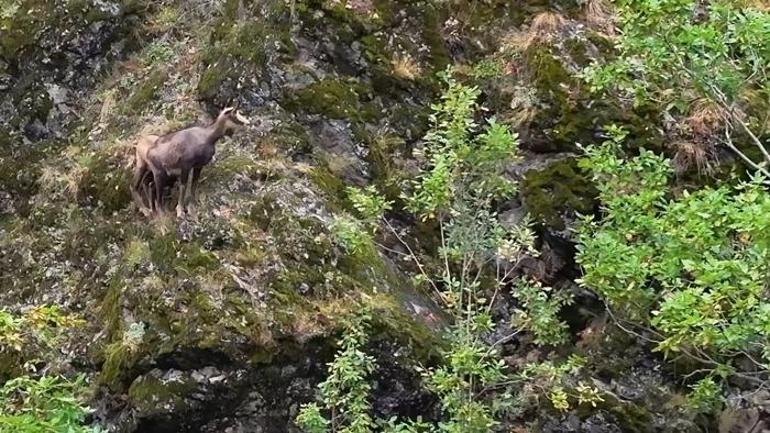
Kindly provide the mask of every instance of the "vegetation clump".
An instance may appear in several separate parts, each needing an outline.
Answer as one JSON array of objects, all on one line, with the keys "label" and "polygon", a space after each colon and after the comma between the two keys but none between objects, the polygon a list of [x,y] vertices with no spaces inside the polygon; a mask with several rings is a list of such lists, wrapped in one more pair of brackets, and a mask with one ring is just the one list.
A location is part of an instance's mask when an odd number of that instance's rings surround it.
[{"label": "vegetation clump", "polygon": [[[516,156],[517,137],[503,125],[491,119],[483,129],[474,120],[479,89],[458,83],[448,71],[444,76],[447,87],[431,118],[433,127],[426,136],[426,163],[417,178],[411,182],[410,192],[405,198],[409,210],[423,220],[435,220],[441,228],[442,246],[438,253],[442,266],[433,274],[405,243],[419,271],[415,278],[433,292],[455,322],[443,333],[448,345],[442,352],[443,363],[433,368],[420,368],[425,386],[441,400],[442,420],[434,425],[420,420],[372,420],[368,407],[368,376],[375,368],[372,360],[361,353],[360,348],[365,341],[362,326],[354,327],[344,335],[345,351],[339,353],[330,367],[329,378],[321,388],[323,407],[313,403],[304,407],[296,421],[311,433],[352,431],[371,432],[377,424],[390,431],[488,432],[500,424],[500,420],[517,402],[505,384],[514,382],[499,356],[498,345],[526,329],[533,331],[540,344],[560,344],[566,339],[566,326],[555,313],[570,300],[566,293],[548,297],[536,283],[520,288],[524,309],[530,312],[530,317],[522,314],[513,326],[521,327],[495,343],[483,338],[497,327],[490,310],[500,292],[509,288],[513,278],[505,273],[494,275],[489,284],[482,277],[496,259],[516,263],[526,254],[533,254],[531,233],[525,225],[507,232],[502,228],[493,211],[494,201],[511,195],[516,185],[503,176],[505,168]],[[363,229],[379,221],[401,240],[398,233],[383,215],[390,205],[373,187],[366,192],[351,190],[351,199],[361,219],[357,230],[352,224],[344,229],[362,239],[372,236]],[[497,390],[482,397],[476,397],[483,390]],[[342,400],[338,396],[342,390],[350,390]],[[322,409],[332,412],[328,419]],[[458,271],[454,264],[462,264]]]},{"label": "vegetation clump", "polygon": [[[770,53],[766,36],[770,20],[770,12],[735,1],[718,1],[705,4],[695,1],[668,0],[659,2],[640,0],[623,0],[616,3],[623,36],[618,40],[618,54],[609,62],[597,62],[586,68],[582,76],[594,91],[610,94],[636,106],[653,101],[660,109],[660,116],[683,120],[692,114],[697,106],[710,106],[717,114],[709,129],[716,142],[727,147],[747,165],[770,178],[770,173],[762,165],[770,162],[770,156],[760,136],[767,129],[764,120],[768,109],[766,102],[767,72],[770,67]],[[668,122],[670,133],[688,135],[694,132],[682,127],[684,122]],[[754,98],[760,94],[765,98]]]},{"label": "vegetation clump", "polygon": [[25,376],[20,376],[4,383],[0,390],[0,431],[23,433],[54,432],[89,433],[96,433],[102,431],[99,427],[93,427],[83,424],[89,409],[82,403],[85,396],[85,382],[83,376],[73,380],[52,376],[48,376],[36,379]]},{"label": "vegetation clump", "polygon": [[682,354],[700,366],[698,371],[707,376],[694,389],[694,399],[704,400],[706,390],[717,391],[710,381],[722,383],[730,378],[739,377],[760,385],[767,371],[770,303],[766,300],[768,251],[768,220],[763,216],[770,208],[770,197],[764,189],[763,178],[691,192],[687,191],[673,198],[670,185],[673,171],[669,160],[644,150],[638,156],[625,160],[618,154],[625,132],[611,127],[609,141],[600,146],[589,147],[583,166],[592,170],[603,208],[603,218],[598,222],[587,216],[579,232],[579,252],[576,258],[585,271],[580,283],[602,295],[612,313],[643,328],[651,327],[657,350],[669,355]]}]

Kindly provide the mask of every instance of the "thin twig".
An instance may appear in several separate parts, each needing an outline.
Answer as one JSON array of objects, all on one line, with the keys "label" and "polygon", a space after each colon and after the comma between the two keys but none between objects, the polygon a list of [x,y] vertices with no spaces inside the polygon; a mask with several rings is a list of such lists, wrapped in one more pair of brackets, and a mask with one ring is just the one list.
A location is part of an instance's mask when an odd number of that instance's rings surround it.
[{"label": "thin twig", "polygon": [[385,224],[388,228],[394,235],[397,239],[409,252],[409,254],[414,261],[417,266],[419,271],[425,278],[433,288],[443,302],[447,302],[444,296],[433,281],[428,275],[424,268],[424,267],[411,248],[405,241],[397,232],[387,219],[383,217],[382,219]]}]

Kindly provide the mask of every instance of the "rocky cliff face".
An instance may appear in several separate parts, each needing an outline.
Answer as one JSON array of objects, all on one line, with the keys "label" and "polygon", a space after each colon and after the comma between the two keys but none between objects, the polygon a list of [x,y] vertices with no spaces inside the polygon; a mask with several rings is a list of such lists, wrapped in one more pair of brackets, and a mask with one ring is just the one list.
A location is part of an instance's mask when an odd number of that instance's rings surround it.
[{"label": "rocky cliff face", "polygon": [[[574,142],[591,142],[604,122],[617,119],[639,127],[634,138],[656,140],[642,113],[627,113],[590,101],[572,73],[605,50],[608,43],[597,28],[586,24],[580,4],[564,1],[489,1],[455,2],[360,0],[197,0],[191,1],[9,0],[0,9],[0,302],[13,311],[32,305],[57,304],[87,320],[45,368],[63,372],[86,371],[98,385],[96,419],[121,432],[290,432],[299,403],[309,401],[333,351],[332,340],[340,317],[363,298],[381,317],[371,349],[384,367],[375,387],[374,407],[380,415],[434,416],[433,398],[421,390],[410,363],[430,360],[442,322],[430,298],[413,288],[403,272],[410,266],[378,250],[349,255],[333,242],[329,228],[334,217],[351,210],[343,188],[375,184],[392,199],[399,200],[401,182],[415,173],[414,154],[427,127],[427,116],[440,88],[436,73],[450,64],[465,65],[468,80],[479,82],[492,113],[518,128],[528,158],[510,172],[522,181],[522,197],[504,206],[513,220],[528,212],[539,220],[544,256],[527,268],[549,284],[568,286],[575,273],[568,231],[576,212],[593,212],[593,191],[573,162]],[[144,133],[161,133],[191,123],[200,123],[234,100],[255,122],[219,144],[215,162],[204,170],[198,220],[146,219],[130,203],[128,184],[133,144]],[[649,401],[654,381],[664,379],[643,353],[606,375],[620,402],[589,416],[529,415],[546,431],[696,431],[686,422],[678,426],[666,422],[674,413]],[[415,248],[427,253],[436,239],[397,213],[391,218],[415,240]],[[0,377],[20,374],[23,363],[40,359],[35,352],[0,355]],[[586,325],[585,309],[576,309],[570,323],[578,330]],[[546,29],[536,20],[545,10],[556,14]],[[528,347],[523,343],[511,346],[511,353],[523,357]],[[488,60],[492,53],[504,53],[504,62]],[[398,249],[392,239],[381,242]],[[633,382],[652,375],[656,380]]]}]

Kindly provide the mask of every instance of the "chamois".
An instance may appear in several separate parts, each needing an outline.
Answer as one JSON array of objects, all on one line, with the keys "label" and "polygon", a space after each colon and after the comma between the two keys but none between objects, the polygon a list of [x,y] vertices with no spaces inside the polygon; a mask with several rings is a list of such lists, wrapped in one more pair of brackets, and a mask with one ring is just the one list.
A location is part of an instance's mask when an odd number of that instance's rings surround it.
[{"label": "chamois", "polygon": [[[132,191],[138,191],[139,186],[144,182],[149,170],[152,174],[152,181],[154,185],[154,194],[149,194],[152,208],[159,213],[163,214],[163,189],[172,183],[174,176],[179,178],[179,195],[176,211],[178,217],[182,217],[186,210],[193,214],[193,206],[186,203],[188,195],[194,204],[196,199],[197,185],[202,168],[211,162],[215,152],[215,144],[228,130],[237,126],[250,124],[248,120],[240,114],[236,108],[229,107],[222,110],[216,120],[206,127],[196,126],[161,136],[141,151],[137,145],[137,168],[142,160],[142,167],[135,170]],[[152,139],[148,137],[148,141],[140,142],[146,144]]]}]

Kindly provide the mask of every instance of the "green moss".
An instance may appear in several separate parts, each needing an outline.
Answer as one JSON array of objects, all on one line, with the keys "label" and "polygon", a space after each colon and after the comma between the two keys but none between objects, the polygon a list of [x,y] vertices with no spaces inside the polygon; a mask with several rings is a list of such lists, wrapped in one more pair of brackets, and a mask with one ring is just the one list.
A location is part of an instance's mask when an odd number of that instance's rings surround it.
[{"label": "green moss", "polygon": [[601,56],[607,60],[614,59],[616,50],[612,39],[608,38],[607,36],[595,31],[590,31],[586,33],[587,40],[596,46]]},{"label": "green moss", "polygon": [[443,333],[430,329],[423,320],[413,317],[405,311],[401,300],[392,295],[375,295],[369,299],[370,306],[375,312],[371,335],[376,336],[385,336],[396,339],[405,347],[409,347],[415,351],[415,361],[425,364],[432,360],[438,360],[441,348],[446,348],[446,342],[441,337]]},{"label": "green moss", "polygon": [[[195,381],[186,376],[180,380],[169,380],[165,381],[151,375],[144,375],[132,383],[128,391],[128,396],[134,408],[144,415],[149,416],[160,413],[182,409],[186,397],[192,393],[197,387]],[[167,406],[171,406],[170,410]]]},{"label": "green moss", "polygon": [[11,94],[16,96],[13,99],[20,116],[39,119],[44,122],[47,118],[50,111],[53,107],[53,102],[46,89],[41,82],[30,82],[31,76],[23,77],[17,89]]},{"label": "green moss", "polygon": [[154,69],[147,78],[143,80],[130,96],[126,102],[126,107],[130,113],[134,113],[141,112],[147,105],[150,101],[154,100],[157,93],[162,87],[167,78],[167,73],[164,67],[160,66]]},{"label": "green moss", "polygon": [[273,145],[284,152],[285,155],[302,154],[308,154],[312,151],[307,130],[303,125],[298,122],[289,120],[285,120],[272,131],[274,132],[263,140],[268,144]]},{"label": "green moss", "polygon": [[297,91],[286,99],[284,104],[289,111],[297,112],[301,111],[311,114],[317,114],[336,119],[348,119],[360,121],[370,121],[375,119],[377,114],[373,108],[361,102],[362,95],[366,92],[366,88],[356,81],[347,81],[336,79],[324,79]]},{"label": "green moss", "polygon": [[530,214],[540,221],[557,229],[564,229],[564,223],[559,214],[568,211],[576,211],[582,213],[590,213],[593,209],[597,193],[592,184],[583,174],[579,172],[574,159],[556,161],[542,170],[532,170],[526,173],[525,177],[520,186],[522,199]]},{"label": "green moss", "polygon": [[327,166],[321,165],[317,165],[311,169],[309,174],[310,178],[317,187],[326,194],[326,196],[333,208],[341,209],[345,207],[345,202],[347,198],[346,186],[344,182],[330,170]]},{"label": "green moss", "polygon": [[422,18],[422,35],[429,49],[430,62],[433,68],[433,72],[444,70],[451,62],[450,54],[441,31],[443,21],[438,12],[430,3],[424,3],[423,7],[418,16]]},{"label": "green moss", "polygon": [[203,249],[196,242],[180,242],[176,237],[174,232],[166,235],[153,238],[149,240],[149,247],[151,260],[160,272],[173,275],[179,273],[186,275],[191,275],[213,271],[219,268],[219,261],[215,255]]},{"label": "green moss", "polygon": [[258,178],[259,173],[256,161],[250,157],[242,154],[230,154],[212,166],[207,177],[213,180],[231,179],[233,175],[244,175],[254,179]]},{"label": "green moss", "polygon": [[99,311],[103,324],[103,329],[105,330],[108,340],[112,340],[122,332],[121,306],[123,285],[122,284],[123,275],[112,278],[107,292],[101,302]]},{"label": "green moss", "polygon": [[115,390],[120,389],[121,385],[130,375],[131,370],[135,364],[143,354],[137,350],[133,350],[124,344],[120,339],[106,346],[103,353],[104,357],[104,362],[99,377],[100,382]]},{"label": "green moss", "polygon": [[208,66],[206,70],[202,73],[197,86],[197,91],[200,96],[205,99],[209,99],[215,96],[218,92],[220,86],[229,73],[228,69],[223,64],[216,63]]},{"label": "green moss", "polygon": [[580,40],[576,38],[568,38],[564,43],[566,49],[574,63],[581,67],[587,66],[591,63],[591,59],[588,56],[587,49],[585,43]]},{"label": "green moss", "polygon": [[241,76],[253,74],[261,74],[267,62],[268,50],[276,41],[290,44],[290,40],[285,36],[285,30],[281,30],[270,25],[261,17],[243,21],[227,18],[228,12],[221,18],[214,25],[208,41],[202,52],[202,64],[206,68],[202,73],[198,83],[197,90],[200,96],[205,99],[210,99],[216,97],[225,82],[236,80]]},{"label": "green moss", "polygon": [[[30,209],[26,199],[36,194],[39,188],[40,166],[39,161],[55,150],[53,141],[37,143],[33,146],[26,145],[22,146],[2,145],[0,142],[0,189],[12,194],[19,216],[27,216]],[[0,131],[1,136],[4,131]]]},{"label": "green moss", "polygon": [[566,99],[566,91],[561,88],[560,83],[568,83],[572,80],[569,72],[565,69],[560,60],[551,52],[550,48],[543,46],[534,46],[525,53],[525,57],[528,69],[531,76],[532,82],[542,96],[559,101]]},{"label": "green moss", "polygon": [[394,163],[394,158],[405,143],[401,137],[394,135],[381,135],[369,140],[368,145],[369,151],[367,157],[367,161],[369,165],[371,174],[378,189],[388,200],[399,200],[402,193],[401,183],[409,176]]}]

